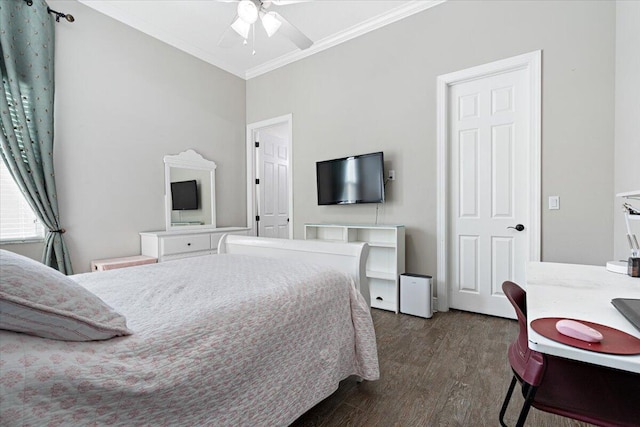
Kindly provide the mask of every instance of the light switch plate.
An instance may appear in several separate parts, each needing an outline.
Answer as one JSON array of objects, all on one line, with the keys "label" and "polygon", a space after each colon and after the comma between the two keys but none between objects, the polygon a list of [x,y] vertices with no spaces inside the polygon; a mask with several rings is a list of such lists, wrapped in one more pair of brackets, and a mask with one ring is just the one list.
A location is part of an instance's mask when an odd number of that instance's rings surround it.
[{"label": "light switch plate", "polygon": [[559,196],[549,196],[548,201],[548,209],[551,210],[559,210],[560,208],[559,200]]}]

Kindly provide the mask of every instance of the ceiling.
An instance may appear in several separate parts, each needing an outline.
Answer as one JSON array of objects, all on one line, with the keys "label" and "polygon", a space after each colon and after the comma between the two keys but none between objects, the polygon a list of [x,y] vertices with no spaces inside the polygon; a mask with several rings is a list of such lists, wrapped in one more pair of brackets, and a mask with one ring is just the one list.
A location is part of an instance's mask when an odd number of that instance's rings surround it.
[{"label": "ceiling", "polygon": [[257,28],[253,44],[250,35],[248,44],[227,48],[219,47],[218,42],[235,18],[237,5],[234,1],[205,0],[78,0],[85,5],[211,64],[245,79],[249,79],[321,51],[444,2],[443,0],[318,0],[278,6],[272,5],[270,10],[276,11],[315,42],[309,49],[301,50],[282,35],[277,33],[269,39],[262,28]]}]

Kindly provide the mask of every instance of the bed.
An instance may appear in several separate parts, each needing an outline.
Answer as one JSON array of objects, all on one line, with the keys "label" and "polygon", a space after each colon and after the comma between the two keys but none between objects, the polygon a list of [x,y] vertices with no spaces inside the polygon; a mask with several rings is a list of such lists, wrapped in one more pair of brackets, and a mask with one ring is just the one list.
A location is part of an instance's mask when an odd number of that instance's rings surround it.
[{"label": "bed", "polygon": [[[375,336],[366,298],[366,284],[363,280],[367,245],[264,239],[241,236],[223,236],[218,254],[97,273],[89,273],[66,277],[97,296],[111,309],[109,316],[121,315],[126,322],[112,328],[119,332],[111,339],[76,341],[45,338],[4,330],[0,330],[0,424],[4,426],[41,425],[175,425],[256,426],[287,425],[337,389],[339,381],[354,375],[365,380],[378,380],[379,374]],[[11,322],[12,301],[5,297],[1,322]],[[1,268],[10,268],[12,262],[4,253]],[[3,292],[12,275],[4,271]],[[106,331],[91,325],[98,334]]]}]

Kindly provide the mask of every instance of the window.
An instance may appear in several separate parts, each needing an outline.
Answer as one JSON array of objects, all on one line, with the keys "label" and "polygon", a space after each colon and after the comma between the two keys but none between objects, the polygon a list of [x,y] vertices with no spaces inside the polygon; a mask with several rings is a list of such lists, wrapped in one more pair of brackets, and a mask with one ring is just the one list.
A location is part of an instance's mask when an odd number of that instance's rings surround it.
[{"label": "window", "polygon": [[0,159],[0,242],[17,242],[38,240],[42,240],[44,236],[44,228],[33,212],[17,185],[11,176],[4,162]]}]

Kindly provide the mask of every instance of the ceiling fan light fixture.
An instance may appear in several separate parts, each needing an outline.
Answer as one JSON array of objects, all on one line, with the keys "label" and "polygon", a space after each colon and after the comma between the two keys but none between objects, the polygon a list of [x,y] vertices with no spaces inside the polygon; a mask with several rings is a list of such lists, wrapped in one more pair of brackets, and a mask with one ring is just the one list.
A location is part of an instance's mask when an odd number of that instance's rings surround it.
[{"label": "ceiling fan light fixture", "polygon": [[270,37],[277,32],[280,27],[283,23],[277,19],[275,12],[269,12],[262,15],[261,20],[265,30],[266,30],[268,37]]},{"label": "ceiling fan light fixture", "polygon": [[248,38],[251,25],[240,18],[239,18],[235,20],[231,26],[231,28],[235,31],[242,37],[246,40]]},{"label": "ceiling fan light fixture", "polygon": [[252,24],[256,22],[258,18],[258,9],[256,5],[253,1],[249,0],[242,0],[238,3],[237,12],[241,20],[248,24]]}]

